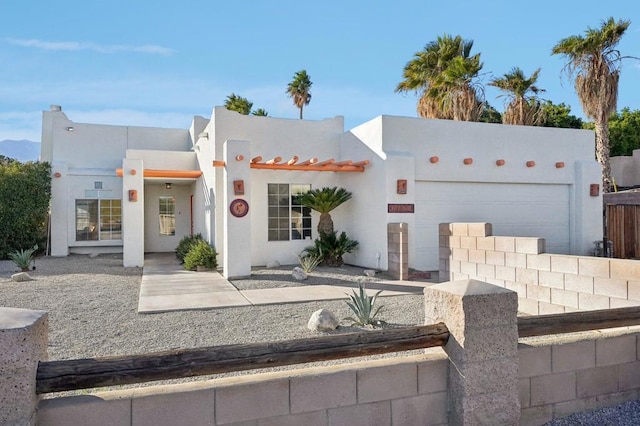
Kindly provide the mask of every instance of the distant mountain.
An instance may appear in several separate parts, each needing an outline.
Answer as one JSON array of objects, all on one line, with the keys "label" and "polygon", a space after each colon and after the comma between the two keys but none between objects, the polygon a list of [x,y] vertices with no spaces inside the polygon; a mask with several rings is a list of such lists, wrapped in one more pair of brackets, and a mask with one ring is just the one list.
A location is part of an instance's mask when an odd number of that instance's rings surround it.
[{"label": "distant mountain", "polygon": [[0,142],[0,155],[12,158],[22,162],[31,161],[37,161],[40,154],[40,143],[27,140],[4,140]]}]

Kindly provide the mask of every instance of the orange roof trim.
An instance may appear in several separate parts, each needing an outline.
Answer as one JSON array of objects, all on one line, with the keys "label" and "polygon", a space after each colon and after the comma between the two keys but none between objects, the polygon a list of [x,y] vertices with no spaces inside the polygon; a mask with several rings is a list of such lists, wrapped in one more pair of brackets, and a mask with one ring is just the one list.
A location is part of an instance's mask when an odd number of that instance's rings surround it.
[{"label": "orange roof trim", "polygon": [[[148,178],[176,178],[193,179],[198,178],[202,175],[202,171],[190,170],[170,170],[148,169],[144,169],[143,173],[143,177]],[[116,171],[117,176],[122,177],[123,175],[123,169],[119,167]]]},{"label": "orange roof trim", "polygon": [[282,162],[282,157],[276,157],[262,163],[262,156],[257,156],[251,159],[250,168],[255,169],[282,170],[299,171],[321,171],[344,172],[365,172],[365,166],[369,165],[369,160],[365,160],[357,162],[350,160],[340,161],[338,162],[334,159],[328,159],[324,161],[320,161],[315,157],[304,161],[298,162],[298,156],[294,156],[288,161]]}]

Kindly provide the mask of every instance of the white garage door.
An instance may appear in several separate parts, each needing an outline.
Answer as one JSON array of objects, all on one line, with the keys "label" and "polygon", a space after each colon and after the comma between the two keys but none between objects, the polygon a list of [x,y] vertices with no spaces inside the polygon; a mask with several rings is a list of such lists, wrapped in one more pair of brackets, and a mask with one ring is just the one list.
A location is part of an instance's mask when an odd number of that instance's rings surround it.
[{"label": "white garage door", "polygon": [[493,235],[539,237],[546,238],[546,251],[552,253],[569,253],[570,248],[569,217],[569,185],[545,185],[497,183],[474,183],[424,182],[416,181],[415,232],[415,258],[410,260],[410,266],[419,270],[438,270],[438,224],[450,222],[488,222],[493,224]]}]

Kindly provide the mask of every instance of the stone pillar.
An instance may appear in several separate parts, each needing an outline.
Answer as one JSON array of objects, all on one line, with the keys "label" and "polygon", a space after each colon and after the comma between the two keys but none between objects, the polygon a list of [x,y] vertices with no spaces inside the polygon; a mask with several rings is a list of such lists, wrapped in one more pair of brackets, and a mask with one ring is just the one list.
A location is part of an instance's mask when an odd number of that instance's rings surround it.
[{"label": "stone pillar", "polygon": [[425,317],[427,323],[445,322],[451,335],[444,349],[449,357],[449,425],[518,425],[520,416],[520,409],[518,379],[518,369],[517,292],[476,280],[462,280],[443,283],[425,288]]},{"label": "stone pillar", "polygon": [[3,307],[0,310],[0,364],[0,425],[36,425],[36,408],[39,399],[35,392],[38,361],[47,359],[48,329],[47,312]]},{"label": "stone pillar", "polygon": [[387,229],[388,239],[388,272],[392,278],[399,280],[407,280],[409,276],[408,269],[408,225],[405,223],[388,223]]}]

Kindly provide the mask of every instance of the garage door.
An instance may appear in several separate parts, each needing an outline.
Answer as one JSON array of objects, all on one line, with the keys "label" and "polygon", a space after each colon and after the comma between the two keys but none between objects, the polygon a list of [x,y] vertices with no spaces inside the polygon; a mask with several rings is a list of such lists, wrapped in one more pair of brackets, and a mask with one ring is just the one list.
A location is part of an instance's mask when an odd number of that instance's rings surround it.
[{"label": "garage door", "polygon": [[569,253],[570,246],[569,219],[569,185],[545,185],[497,183],[462,183],[417,181],[416,185],[415,228],[415,258],[410,260],[410,266],[419,270],[438,270],[438,224],[449,222],[488,222],[493,224],[493,235],[539,237],[546,238],[546,251],[552,253]]}]

